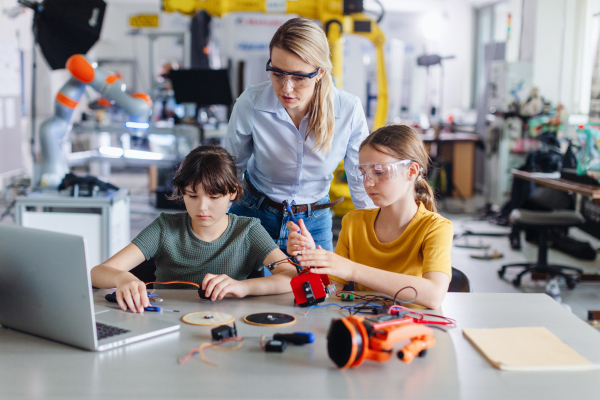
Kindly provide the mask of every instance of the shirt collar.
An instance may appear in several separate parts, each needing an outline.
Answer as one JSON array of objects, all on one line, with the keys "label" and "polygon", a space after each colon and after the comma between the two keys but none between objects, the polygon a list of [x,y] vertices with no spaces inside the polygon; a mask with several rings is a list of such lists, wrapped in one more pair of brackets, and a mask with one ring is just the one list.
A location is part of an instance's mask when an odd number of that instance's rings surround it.
[{"label": "shirt collar", "polygon": [[[254,109],[267,112],[274,113],[278,114],[280,116],[284,115],[281,113],[286,113],[285,108],[281,104],[275,93],[271,82],[264,89],[261,95],[255,105]],[[340,109],[340,97],[339,91],[334,88],[334,114],[336,119],[341,118]]]}]

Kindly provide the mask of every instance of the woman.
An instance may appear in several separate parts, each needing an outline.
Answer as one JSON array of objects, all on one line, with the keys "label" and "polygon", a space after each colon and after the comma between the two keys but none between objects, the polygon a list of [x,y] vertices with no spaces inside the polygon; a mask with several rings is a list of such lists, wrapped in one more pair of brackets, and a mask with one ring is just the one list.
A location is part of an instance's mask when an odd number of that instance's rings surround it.
[{"label": "woman", "polygon": [[361,181],[352,171],[357,163],[359,145],[369,134],[361,104],[358,98],[334,87],[332,82],[329,46],[324,31],[308,18],[290,19],[278,29],[270,43],[270,57],[267,68],[270,80],[258,85],[248,87],[238,99],[232,113],[224,146],[236,159],[236,164],[245,175],[244,183],[247,190],[240,202],[232,207],[230,213],[258,218],[280,248],[286,250],[288,230],[285,223],[292,218],[283,208],[287,202],[296,216],[304,219],[316,243],[332,251],[332,222],[329,208],[338,203],[330,203],[328,193],[335,168],[344,160],[352,199],[357,208],[373,207],[373,204],[366,194]]}]

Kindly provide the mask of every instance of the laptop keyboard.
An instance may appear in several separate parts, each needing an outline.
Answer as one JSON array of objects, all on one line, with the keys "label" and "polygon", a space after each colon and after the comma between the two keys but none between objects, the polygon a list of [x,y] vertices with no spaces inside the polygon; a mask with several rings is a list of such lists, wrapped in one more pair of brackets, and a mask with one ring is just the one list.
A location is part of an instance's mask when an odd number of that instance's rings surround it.
[{"label": "laptop keyboard", "polygon": [[97,339],[99,340],[111,337],[130,332],[129,330],[123,329],[116,327],[96,322],[97,335]]}]

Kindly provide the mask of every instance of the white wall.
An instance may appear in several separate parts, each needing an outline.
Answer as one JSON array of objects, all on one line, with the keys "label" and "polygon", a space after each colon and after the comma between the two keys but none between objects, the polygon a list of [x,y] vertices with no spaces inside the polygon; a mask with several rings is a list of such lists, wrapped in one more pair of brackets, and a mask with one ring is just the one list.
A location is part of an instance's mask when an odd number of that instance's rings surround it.
[{"label": "white wall", "polygon": [[[8,17],[3,10],[17,6],[16,0],[0,0],[0,39],[18,39],[19,49],[23,52],[24,62],[25,85],[24,94],[26,107],[21,122],[21,131],[22,153],[23,167],[29,175],[32,171],[32,158],[29,151],[30,147],[28,144],[31,136],[29,120],[30,110],[31,76],[31,68],[32,52],[33,34],[31,30],[31,26],[33,15],[33,10],[26,10],[13,19]],[[2,185],[0,181],[0,190]]]},{"label": "white wall", "polygon": [[[443,99],[444,109],[448,111],[454,108],[470,108],[472,99],[473,49],[473,8],[470,0],[421,0],[417,1],[409,0],[381,0],[387,13],[411,13],[417,18],[431,14],[435,14],[441,17],[442,23],[441,39],[436,42],[428,41],[426,44],[428,53],[439,54],[443,56],[454,55],[456,59],[444,61],[444,70],[445,74],[443,92]],[[415,77],[419,82],[424,82],[425,68],[418,68]],[[424,48],[415,49],[416,55],[422,55]],[[389,36],[404,40],[403,38],[390,34]],[[418,101],[423,103],[424,98]]]},{"label": "white wall", "polygon": [[600,13],[600,0],[587,0],[582,7],[584,10],[578,17],[578,21],[584,29],[582,44],[579,59],[580,66],[578,65],[581,75],[578,83],[581,88],[580,93],[574,93],[579,101],[579,109],[580,113],[585,114],[589,113],[593,59],[596,49],[593,48],[592,21],[593,16]]}]

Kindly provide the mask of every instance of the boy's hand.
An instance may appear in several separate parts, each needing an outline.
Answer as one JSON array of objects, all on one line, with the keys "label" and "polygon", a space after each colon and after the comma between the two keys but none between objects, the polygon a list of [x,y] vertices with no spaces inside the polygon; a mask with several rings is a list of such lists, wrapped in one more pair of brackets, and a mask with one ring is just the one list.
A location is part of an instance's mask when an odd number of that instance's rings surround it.
[{"label": "boy's hand", "polygon": [[[294,256],[298,254],[303,250],[308,249],[316,249],[315,243],[310,233],[306,227],[303,219],[299,219],[299,226],[292,221],[288,221],[286,225],[289,230],[287,245],[287,253]],[[301,233],[297,233],[300,229]]]},{"label": "boy's hand", "polygon": [[319,274],[328,274],[349,281],[353,281],[354,269],[354,263],[350,260],[343,257],[333,252],[325,250],[320,246],[316,249],[304,250],[296,257],[302,267],[311,267],[311,272]]},{"label": "boy's hand", "polygon": [[243,282],[236,280],[224,274],[216,275],[208,273],[205,276],[202,282],[202,288],[205,292],[206,297],[211,299],[211,301],[222,299],[228,295],[240,298],[247,296],[247,291]]},{"label": "boy's hand", "polygon": [[117,302],[122,310],[125,311],[129,308],[133,312],[143,313],[145,307],[149,307],[150,303],[147,294],[146,285],[132,274],[128,272],[123,272],[117,276],[116,281],[117,279],[116,296]]}]

